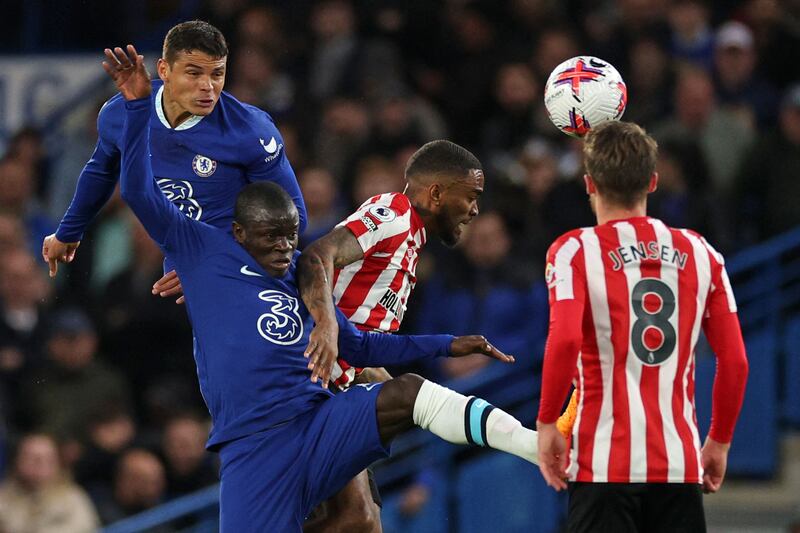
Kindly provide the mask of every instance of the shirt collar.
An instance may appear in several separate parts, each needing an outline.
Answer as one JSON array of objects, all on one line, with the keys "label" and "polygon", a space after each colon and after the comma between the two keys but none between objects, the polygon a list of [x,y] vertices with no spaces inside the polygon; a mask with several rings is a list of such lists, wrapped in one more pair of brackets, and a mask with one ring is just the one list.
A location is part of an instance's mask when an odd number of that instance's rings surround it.
[{"label": "shirt collar", "polygon": [[[159,87],[154,102],[156,113],[160,121],[167,129],[173,129],[166,117],[163,109],[163,90],[164,90],[164,86]],[[175,131],[186,130],[196,125],[205,117],[200,115],[192,115],[186,120],[174,128]]]}]

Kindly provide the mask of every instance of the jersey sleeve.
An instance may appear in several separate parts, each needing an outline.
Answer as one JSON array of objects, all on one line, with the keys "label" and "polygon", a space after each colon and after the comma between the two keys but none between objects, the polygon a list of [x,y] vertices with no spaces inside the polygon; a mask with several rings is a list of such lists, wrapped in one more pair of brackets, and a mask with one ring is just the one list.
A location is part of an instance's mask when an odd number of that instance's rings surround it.
[{"label": "jersey sleeve", "polygon": [[703,329],[710,345],[717,358],[716,372],[713,386],[711,422],[709,436],[718,442],[725,443],[731,442],[737,418],[740,412],[745,391],[748,371],[748,364],[745,347],[737,314],[729,312],[712,315],[703,321]]},{"label": "jersey sleeve", "polygon": [[584,311],[586,296],[585,272],[582,265],[583,255],[579,240],[574,236],[566,236],[559,239],[551,246],[547,256],[546,279],[549,295],[550,311],[548,333],[545,349],[542,378],[542,386],[539,411],[537,419],[543,423],[554,423],[558,418],[575,374],[577,361],[582,343],[582,330],[580,325]]},{"label": "jersey sleeve", "polygon": [[120,153],[117,145],[124,119],[124,109],[116,96],[107,102],[99,112],[97,123],[98,139],[94,152],[84,167],[78,179],[76,190],[72,200],[56,232],[56,237],[62,242],[75,242],[80,241],[87,226],[113,194],[119,175]]},{"label": "jersey sleeve", "polygon": [[726,270],[724,257],[711,246],[705,239],[701,237],[702,242],[708,251],[710,260],[711,270],[711,283],[709,293],[707,299],[704,317],[707,318],[719,315],[733,313],[737,313],[737,307],[731,284]]},{"label": "jersey sleeve", "polygon": [[171,202],[162,193],[153,175],[150,159],[149,140],[149,114],[150,98],[144,98],[125,102],[126,118],[120,145],[121,151],[121,168],[120,175],[122,196],[142,223],[148,233],[170,259],[177,263],[197,261],[214,244],[210,242],[211,226],[189,219]]},{"label": "jersey sleeve", "polygon": [[355,236],[365,256],[375,252],[389,252],[397,248],[399,241],[405,239],[411,228],[410,209],[410,204],[404,196],[396,194],[391,194],[372,198],[365,203],[355,212],[338,225],[348,228]]},{"label": "jersey sleeve", "polygon": [[249,148],[254,154],[247,166],[246,175],[248,182],[265,181],[271,181],[281,186],[290,196],[296,205],[299,215],[299,231],[301,235],[307,226],[307,213],[302,194],[294,171],[285,153],[284,143],[282,137],[269,116],[262,111],[254,112],[255,116],[254,137],[251,141],[247,140],[243,142],[249,142]]},{"label": "jersey sleeve", "polygon": [[451,335],[389,335],[384,333],[370,332],[363,332],[354,327],[340,310],[336,307],[336,317],[340,329],[339,340],[339,349],[341,353],[346,353],[348,362],[359,367],[378,367],[404,364],[439,357],[449,357],[452,343],[455,338]]}]

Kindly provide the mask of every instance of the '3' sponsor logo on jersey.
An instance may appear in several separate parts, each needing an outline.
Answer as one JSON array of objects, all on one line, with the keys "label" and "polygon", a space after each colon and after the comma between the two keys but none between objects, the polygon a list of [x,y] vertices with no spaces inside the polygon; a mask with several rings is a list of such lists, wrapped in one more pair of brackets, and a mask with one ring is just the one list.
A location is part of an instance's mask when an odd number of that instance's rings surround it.
[{"label": "'3' sponsor logo on jersey", "polygon": [[200,220],[202,213],[202,208],[193,196],[193,189],[190,182],[182,180],[175,180],[168,178],[156,180],[162,192],[169,201],[176,205],[176,207],[188,217],[195,220]]},{"label": "'3' sponsor logo on jersey", "polygon": [[257,327],[260,335],[269,342],[280,345],[289,345],[297,343],[303,335],[303,323],[300,316],[298,299],[276,290],[266,290],[259,293],[258,297],[269,305],[269,310],[258,318]]}]

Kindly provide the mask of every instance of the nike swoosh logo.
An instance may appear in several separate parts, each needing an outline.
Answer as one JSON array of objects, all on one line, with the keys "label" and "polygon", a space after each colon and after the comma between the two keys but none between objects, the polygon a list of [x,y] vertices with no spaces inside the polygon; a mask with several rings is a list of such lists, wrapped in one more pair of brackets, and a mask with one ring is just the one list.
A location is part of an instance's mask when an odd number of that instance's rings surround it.
[{"label": "nike swoosh logo", "polygon": [[264,146],[264,148],[268,153],[272,154],[276,152],[277,148],[277,144],[276,140],[273,136],[270,141],[267,145]]},{"label": "nike swoosh logo", "polygon": [[240,272],[245,275],[249,276],[260,277],[264,277],[261,274],[251,271],[247,265],[245,265],[241,267]]},{"label": "nike swoosh logo", "polygon": [[606,67],[606,64],[603,63],[594,59],[590,59],[589,63],[590,63],[591,66],[598,68],[602,68]]}]

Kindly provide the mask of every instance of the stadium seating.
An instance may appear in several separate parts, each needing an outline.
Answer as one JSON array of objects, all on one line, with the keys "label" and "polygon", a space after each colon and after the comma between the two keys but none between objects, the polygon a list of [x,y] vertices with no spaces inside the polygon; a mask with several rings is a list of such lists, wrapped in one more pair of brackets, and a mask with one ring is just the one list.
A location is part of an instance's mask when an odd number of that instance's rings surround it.
[{"label": "stadium seating", "polygon": [[403,533],[408,532],[431,533],[448,533],[450,529],[448,506],[449,491],[447,482],[442,474],[434,474],[431,479],[429,500],[418,513],[412,516],[404,516],[399,509],[401,494],[396,493],[384,499],[381,516],[383,531],[387,533]]},{"label": "stadium seating", "polygon": [[[749,333],[744,336],[750,365],[748,382],[743,405],[737,425],[734,439],[735,445],[731,449],[728,460],[728,474],[762,477],[768,477],[774,473],[777,465],[778,437],[777,420],[778,416],[777,379],[777,347],[776,336],[769,330]],[[700,436],[706,435],[710,424],[712,392],[716,360],[707,348],[698,354],[696,366],[696,405]]]},{"label": "stadium seating", "polygon": [[518,458],[495,452],[489,452],[483,456],[464,465],[460,469],[455,487],[458,527],[459,533],[484,533],[488,532],[519,533],[550,533],[557,530],[565,510],[566,498],[547,487],[537,467]]},{"label": "stadium seating", "polygon": [[782,416],[789,424],[800,427],[800,316],[796,316],[786,322],[783,338],[783,352],[785,356],[783,371],[784,390]]}]

